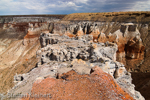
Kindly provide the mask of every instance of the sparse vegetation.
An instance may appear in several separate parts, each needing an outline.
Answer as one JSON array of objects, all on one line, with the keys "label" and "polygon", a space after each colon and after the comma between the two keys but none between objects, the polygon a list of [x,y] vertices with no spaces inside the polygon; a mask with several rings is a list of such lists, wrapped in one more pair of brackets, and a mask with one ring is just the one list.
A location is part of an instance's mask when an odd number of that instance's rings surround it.
[{"label": "sparse vegetation", "polygon": [[150,22],[150,12],[148,11],[136,11],[132,12],[108,12],[104,13],[106,12],[100,13],[76,13],[70,14],[66,16],[61,20],[66,21],[78,20],[83,20],[81,21],[86,20],[93,21],[93,19],[96,21],[111,21],[128,22],[128,21],[135,22],[141,22],[141,21],[145,23],[146,23]]}]

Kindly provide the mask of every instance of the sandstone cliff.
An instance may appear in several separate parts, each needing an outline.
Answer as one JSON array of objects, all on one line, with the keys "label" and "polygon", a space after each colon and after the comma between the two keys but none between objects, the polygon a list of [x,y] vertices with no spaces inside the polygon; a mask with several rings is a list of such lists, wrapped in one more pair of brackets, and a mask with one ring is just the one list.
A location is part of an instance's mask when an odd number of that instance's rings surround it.
[{"label": "sandstone cliff", "polygon": [[[145,66],[145,68],[143,68],[139,67],[144,60],[142,59],[149,59],[146,57],[144,57],[144,53],[145,47],[142,38],[141,38],[143,33],[139,31],[138,26],[139,28],[138,24],[134,23],[117,23],[113,22],[109,23],[103,22],[95,22],[85,21],[83,22],[78,22],[62,23],[58,23],[54,24],[54,28],[53,33],[56,34],[60,34],[60,35],[64,34],[70,37],[74,37],[86,35],[92,35],[93,37],[93,41],[95,42],[104,43],[108,41],[111,42],[116,43],[118,46],[117,56],[116,57],[117,61],[121,62],[126,65],[127,70],[132,71],[137,71],[146,72],[148,67],[149,66]],[[148,29],[146,30],[147,24],[145,24],[145,31],[149,31],[148,30]],[[132,64],[133,63],[135,64]],[[144,69],[146,70],[143,70]]]},{"label": "sandstone cliff", "polygon": [[[150,71],[149,62],[150,45],[149,43],[150,39],[149,30],[149,12],[116,12],[118,13],[112,12],[114,13],[91,13],[71,14],[66,16],[62,15],[56,16],[48,16],[50,15],[38,16],[34,15],[30,16],[1,16],[0,19],[0,93],[5,93],[14,86],[14,75],[19,76],[17,75],[29,72],[35,67],[41,66],[41,64],[47,63],[47,56],[52,59],[54,57],[56,61],[71,61],[70,59],[74,58],[79,52],[75,52],[65,55],[64,56],[61,50],[60,55],[57,56],[49,54],[43,52],[45,50],[47,50],[45,46],[49,44],[57,42],[58,40],[47,38],[40,39],[40,32],[47,33],[52,32],[53,34],[66,35],[71,37],[88,41],[84,37],[84,35],[91,35],[87,38],[93,38],[94,43],[99,43],[106,46],[111,45],[110,42],[116,43],[118,45],[116,54],[110,56],[110,51],[112,54],[112,51],[104,49],[104,50],[99,49],[103,53],[99,55],[102,55],[114,61],[116,60],[125,64],[126,71],[135,72],[144,72],[148,73]],[[84,50],[81,50],[80,55],[76,57],[88,61],[91,54],[88,55],[88,51]],[[139,81],[143,81],[135,78],[135,76],[133,82],[137,85],[139,89],[135,89],[142,91],[143,96],[145,88],[140,88],[141,85]],[[42,52],[44,57],[40,60],[40,52]],[[45,49],[41,51],[35,52],[40,49],[40,46]],[[121,72],[119,71],[125,69],[116,69],[116,73]],[[56,51],[52,51],[57,54],[59,50],[59,47]],[[113,77],[117,77],[121,74],[117,74]],[[94,45],[93,48],[97,48],[97,45]],[[148,81],[145,81],[145,84],[149,84]],[[149,97],[145,95],[146,98],[150,98]],[[40,42],[44,43],[40,45]],[[64,46],[63,49],[67,49]],[[94,58],[93,61],[97,61]],[[37,57],[35,56],[37,52]],[[31,84],[27,86],[32,86]]]},{"label": "sandstone cliff", "polygon": [[31,17],[1,17],[0,20],[1,24],[0,31],[0,74],[0,91],[1,93],[5,93],[14,85],[13,80],[14,75],[16,74],[25,73],[29,71],[36,66],[37,61],[38,61],[36,57],[36,51],[40,48],[40,44],[39,37],[41,32],[47,32],[47,33],[51,32],[53,28],[53,24],[52,23],[59,20],[59,19],[54,18],[50,17],[33,17],[29,16]]},{"label": "sandstone cliff", "polygon": [[[10,94],[17,98],[24,94],[31,96],[23,99],[35,99],[34,95],[49,93],[53,98],[49,98],[39,97],[42,99],[70,99],[68,98],[75,99],[94,99],[92,100],[99,99],[118,99],[123,100],[127,99],[132,100],[134,99],[139,100],[144,100],[140,93],[134,89],[135,86],[131,83],[132,78],[130,73],[126,71],[124,65],[116,61],[117,44],[108,42],[104,43],[93,43],[93,38],[91,35],[87,35],[74,38],[70,38],[64,35],[61,38],[58,34],[42,33],[41,36],[41,42],[42,48],[37,51],[37,57],[40,57],[37,67],[30,71],[29,73],[16,75],[14,78],[16,85],[8,92],[8,96]],[[68,90],[72,84],[73,90]],[[86,93],[94,95],[85,96]],[[50,82],[49,85],[45,83]],[[84,83],[82,87],[82,82]],[[101,93],[99,95],[98,91]],[[76,94],[73,93],[76,92]]]}]

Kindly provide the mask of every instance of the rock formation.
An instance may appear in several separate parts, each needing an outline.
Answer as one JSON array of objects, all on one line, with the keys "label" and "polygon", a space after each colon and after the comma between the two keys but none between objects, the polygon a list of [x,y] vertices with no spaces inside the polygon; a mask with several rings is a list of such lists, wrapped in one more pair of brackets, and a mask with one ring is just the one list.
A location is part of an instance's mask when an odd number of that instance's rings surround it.
[{"label": "rock formation", "polygon": [[40,44],[39,37],[41,32],[46,32],[48,33],[52,31],[53,29],[53,23],[59,20],[59,19],[54,18],[50,17],[13,17],[9,16],[11,17],[0,17],[0,74],[0,93],[6,94],[6,92],[14,86],[14,78],[13,78],[16,73],[19,74],[27,73],[29,71],[36,66],[37,60],[38,60],[36,57],[36,51],[40,48]]},{"label": "rock formation", "polygon": [[[0,16],[0,98],[5,95],[9,89],[12,94],[11,88],[15,85],[15,89],[13,88],[15,95],[22,92],[22,94],[27,93],[31,93],[32,85],[36,80],[35,84],[45,80],[48,77],[56,79],[63,73],[70,72],[71,69],[75,70],[75,72],[81,76],[85,74],[91,75],[90,71],[91,71],[94,66],[98,66],[105,72],[110,74],[114,78],[117,83],[124,90],[131,96],[135,98],[140,93],[134,91],[134,86],[131,84],[128,85],[128,81],[132,82],[131,81],[130,73],[123,74],[127,71],[132,72],[136,72],[136,73],[133,79],[133,83],[137,86],[135,89],[140,91],[145,98],[145,99],[149,99],[149,92],[147,86],[150,87],[149,82],[147,78],[140,76],[140,79],[138,79],[140,75],[148,74],[150,71],[149,63],[150,65],[150,51],[149,18],[150,12],[135,12],[123,13],[119,12],[115,13],[97,13],[71,14],[64,17],[64,15],[35,15],[5,16]],[[57,71],[59,72],[50,73],[51,70]],[[42,34],[40,39],[40,32],[48,34]],[[138,74],[138,72],[145,72],[141,74]],[[58,33],[62,37],[57,36]],[[125,67],[121,67],[124,63]],[[64,80],[67,78],[63,77],[62,79]],[[42,49],[39,48],[41,44]],[[62,73],[59,76],[58,73]],[[24,91],[20,90],[24,88]],[[83,46],[88,46],[86,48]],[[128,87],[131,89],[126,89]],[[60,48],[56,47],[60,46]],[[122,63],[118,63],[118,61]],[[52,65],[52,69],[50,68]],[[78,43],[79,45],[75,44]]]},{"label": "rock formation", "polygon": [[[66,90],[59,90],[60,93],[64,92],[64,91],[68,93],[69,92],[68,88],[70,88],[70,84],[76,83],[76,85],[81,83],[77,83],[79,82],[86,82],[83,84],[91,84],[90,86],[98,85],[99,89],[94,92],[92,92],[97,87],[92,87],[93,90],[92,90],[87,93],[91,93],[97,97],[93,97],[95,98],[103,99],[114,98],[123,99],[128,99],[132,100],[133,98],[137,100],[144,100],[144,99],[139,92],[135,91],[134,87],[136,87],[130,82],[132,81],[131,74],[127,72],[123,64],[120,63],[116,61],[116,57],[117,45],[114,43],[109,42],[103,43],[96,43],[92,42],[93,38],[91,35],[87,35],[74,38],[70,38],[67,36],[60,36],[56,34],[46,33],[48,34],[42,33],[40,37],[41,43],[42,48],[41,49],[37,51],[37,57],[40,58],[38,63],[37,68],[32,69],[29,73],[21,75],[16,75],[14,79],[16,84],[8,93],[8,95],[11,94],[14,96],[17,96],[17,94],[27,94],[40,93],[45,93],[49,92],[53,97],[53,99],[57,99],[58,95],[61,99],[66,98],[70,94],[64,94],[61,98],[61,95],[56,93],[54,96],[55,92],[54,93],[55,89],[53,86],[59,81],[58,83],[65,81],[64,85],[60,85],[61,87],[65,89]],[[84,96],[84,89],[89,87],[83,87],[80,92],[76,95],[71,93],[73,96],[73,98],[76,98],[83,93]],[[43,92],[42,88],[35,89],[40,85],[40,87],[47,88],[44,92]],[[45,81],[51,83],[46,87],[44,87]],[[101,91],[102,96],[99,97],[97,91]],[[53,88],[54,90],[53,92],[49,89],[48,88]],[[103,89],[102,90],[101,86],[108,87]],[[86,98],[94,98],[92,97],[94,96],[89,96]],[[75,88],[74,92],[79,92],[75,90],[79,88]],[[113,93],[108,91],[114,91]],[[110,96],[106,97],[106,94]],[[80,100],[83,97],[79,97]],[[57,85],[56,89],[59,88]],[[116,95],[112,97],[111,96],[111,95]],[[72,81],[74,80],[79,80],[77,81]],[[101,84],[100,86],[97,84]],[[56,80],[59,79],[61,80]],[[111,84],[110,86],[108,85]]]},{"label": "rock formation", "polygon": [[[126,65],[126,59],[131,58],[129,59],[134,59],[138,60],[139,58],[140,62],[144,57],[144,53],[145,47],[143,44],[141,37],[140,37],[141,35],[138,29],[137,28],[137,24],[129,23],[121,23],[119,28],[114,31],[113,30],[111,34],[111,29],[114,23],[109,23],[109,25],[104,25],[104,23],[100,22],[93,22],[95,23],[89,22],[83,22],[75,23],[71,22],[73,23],[56,24],[57,26],[57,28],[54,27],[54,29],[53,33],[56,34],[61,34],[64,32],[62,30],[66,31],[65,35],[69,36],[70,37],[82,36],[87,34],[93,36],[93,41],[96,42],[104,43],[108,41],[111,42],[116,43],[118,46],[117,56],[116,57],[117,61],[121,62]],[[62,29],[58,32],[58,27]],[[134,65],[131,67],[135,67]],[[66,29],[65,27],[66,25]],[[137,63],[138,65],[138,62]]]},{"label": "rock formation", "polygon": [[[122,90],[116,82],[114,82],[113,78],[108,74],[104,72],[98,67],[94,67],[93,70],[93,72],[89,75],[81,75],[74,71],[73,70],[63,74],[59,76],[61,78],[57,79],[51,78],[50,77],[43,80],[40,83],[37,81],[33,84],[32,93],[35,93],[30,96],[34,96],[34,94],[41,94],[39,93],[46,94],[48,95],[44,97],[46,98],[43,98],[39,96],[40,99],[54,100],[59,99],[86,99],[95,100],[108,99],[112,99],[117,100],[115,99],[123,100],[127,99],[129,100],[133,100],[133,98],[128,94]],[[36,98],[30,98],[31,100]],[[26,100],[25,98],[22,100]],[[47,88],[48,86],[49,88],[49,89]],[[49,83],[51,84],[46,84]],[[48,93],[50,94],[47,94]]]}]

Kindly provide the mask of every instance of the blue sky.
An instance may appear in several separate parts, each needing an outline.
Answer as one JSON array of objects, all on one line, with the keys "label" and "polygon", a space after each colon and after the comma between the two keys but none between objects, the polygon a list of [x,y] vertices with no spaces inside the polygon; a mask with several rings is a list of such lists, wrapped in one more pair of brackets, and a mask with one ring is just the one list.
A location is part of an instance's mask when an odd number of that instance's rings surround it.
[{"label": "blue sky", "polygon": [[0,0],[0,15],[19,15],[36,14],[67,14],[74,13],[91,12],[110,12],[127,11],[150,11],[150,0]]}]

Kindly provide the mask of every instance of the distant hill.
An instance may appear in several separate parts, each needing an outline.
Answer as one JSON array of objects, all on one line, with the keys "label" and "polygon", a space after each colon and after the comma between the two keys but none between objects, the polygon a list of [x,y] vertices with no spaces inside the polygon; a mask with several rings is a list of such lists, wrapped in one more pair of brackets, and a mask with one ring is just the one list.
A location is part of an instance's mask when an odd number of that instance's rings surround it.
[{"label": "distant hill", "polygon": [[55,17],[60,19],[64,17],[65,16],[67,15],[0,15],[0,18],[5,17]]},{"label": "distant hill", "polygon": [[76,13],[70,14],[66,16],[61,20],[66,21],[84,21],[82,20],[87,21],[111,21],[126,22],[137,22],[138,24],[138,22],[142,23],[140,22],[145,23],[149,23],[150,21],[150,11],[137,11],[133,12],[111,12],[95,13]]}]

